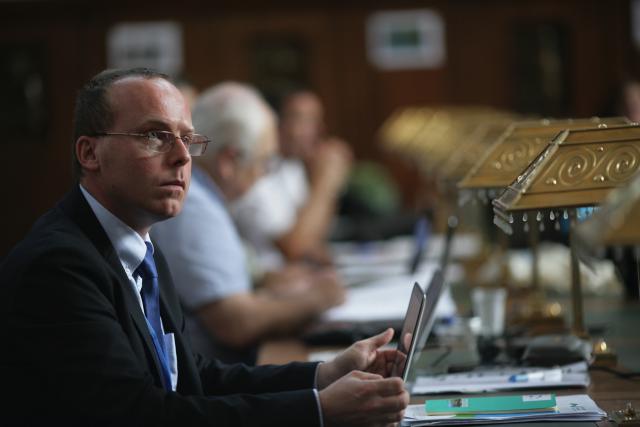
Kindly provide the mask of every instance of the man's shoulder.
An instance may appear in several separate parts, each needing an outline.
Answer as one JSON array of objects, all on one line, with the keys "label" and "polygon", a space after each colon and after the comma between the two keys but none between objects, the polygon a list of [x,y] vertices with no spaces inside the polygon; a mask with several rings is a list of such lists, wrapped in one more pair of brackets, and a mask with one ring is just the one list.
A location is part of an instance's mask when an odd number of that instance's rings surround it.
[{"label": "man's shoulder", "polygon": [[217,188],[211,186],[209,183],[193,180],[190,186],[184,205],[183,210],[199,212],[202,211],[221,213],[227,211],[222,196]]},{"label": "man's shoulder", "polygon": [[[210,189],[201,183],[193,181],[190,187],[184,204],[181,213],[175,217],[154,224],[151,233],[152,237],[164,245],[175,244],[176,239],[191,241],[209,240],[213,231],[217,235],[221,233],[226,235],[233,226],[232,220],[227,208],[219,198],[212,194]],[[169,252],[165,247],[165,253]]]},{"label": "man's shoulder", "polygon": [[31,265],[44,262],[50,262],[61,257],[70,260],[78,260],[90,258],[99,255],[88,236],[83,233],[79,226],[70,219],[57,205],[39,218],[24,238],[10,252],[6,257],[0,270],[3,275],[9,270],[27,268]]},{"label": "man's shoulder", "polygon": [[0,304],[0,319],[4,321],[3,316],[19,313],[29,316],[33,313],[54,319],[59,315],[68,316],[93,310],[112,309],[103,302],[112,299],[126,277],[125,273],[118,274],[115,254],[104,247],[99,247],[92,236],[87,235],[81,225],[76,223],[62,208],[56,207],[39,219],[27,235],[7,256],[0,267],[0,300],[7,304]]}]

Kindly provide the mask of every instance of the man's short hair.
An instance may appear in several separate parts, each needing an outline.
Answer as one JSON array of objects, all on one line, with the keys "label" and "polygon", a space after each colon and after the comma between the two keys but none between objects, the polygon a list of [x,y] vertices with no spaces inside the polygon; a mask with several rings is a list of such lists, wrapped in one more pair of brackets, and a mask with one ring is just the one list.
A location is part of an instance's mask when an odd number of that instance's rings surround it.
[{"label": "man's short hair", "polygon": [[130,77],[139,77],[147,79],[159,78],[171,81],[168,75],[147,68],[131,68],[127,69],[108,69],[96,75],[79,90],[76,99],[74,114],[74,125],[72,149],[73,174],[75,179],[79,180],[83,172],[76,155],[75,146],[78,138],[108,131],[113,124],[114,115],[107,97],[108,89],[117,81]]},{"label": "man's short hair", "polygon": [[238,149],[244,158],[250,158],[262,134],[270,122],[275,119],[275,115],[259,92],[251,86],[234,82],[224,82],[207,89],[197,100],[193,110],[193,125],[198,132],[210,137],[212,141],[203,157],[213,157],[221,148],[230,146]]}]

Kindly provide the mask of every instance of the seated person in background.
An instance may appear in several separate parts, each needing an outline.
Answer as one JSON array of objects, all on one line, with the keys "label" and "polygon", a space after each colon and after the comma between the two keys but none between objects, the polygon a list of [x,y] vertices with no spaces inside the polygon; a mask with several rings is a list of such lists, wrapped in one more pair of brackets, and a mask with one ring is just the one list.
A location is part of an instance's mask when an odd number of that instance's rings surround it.
[{"label": "seated person in background", "polygon": [[179,90],[163,75],[147,69],[109,70],[96,75],[78,94],[74,117],[73,161],[77,182],[62,202],[45,214],[0,265],[0,370],[4,392],[0,426],[281,426],[357,426],[386,425],[400,420],[409,398],[400,378],[384,378],[397,352],[378,350],[392,338],[391,330],[355,344],[329,363],[298,363],[250,368],[244,365],[225,365],[194,353],[185,335],[185,321],[164,256],[148,237],[152,225],[179,214],[190,182],[192,158],[206,147],[207,139],[194,133],[190,112]]},{"label": "seated person in background", "polygon": [[336,138],[325,138],[324,131],[323,107],[318,97],[310,91],[298,91],[290,94],[283,100],[280,119],[280,147],[283,158],[278,168],[264,177],[244,196],[232,204],[232,212],[240,232],[256,248],[261,264],[268,266],[280,265],[286,260],[309,259],[322,262],[327,262],[326,240],[335,211],[340,191],[349,173],[352,157],[351,152],[346,143]]},{"label": "seated person in background", "polygon": [[242,196],[265,171],[277,150],[275,115],[254,89],[237,83],[223,83],[208,90],[197,100],[193,112],[193,125],[212,139],[205,153],[195,160],[191,187],[181,215],[158,224],[154,228],[152,235],[166,255],[180,297],[187,310],[188,327],[195,349],[207,356],[220,358],[225,361],[255,362],[255,344],[267,336],[294,332],[330,307],[342,302],[344,292],[334,273],[327,269],[293,268],[271,276],[277,290],[265,286],[253,292],[244,249],[227,209],[227,204]]}]

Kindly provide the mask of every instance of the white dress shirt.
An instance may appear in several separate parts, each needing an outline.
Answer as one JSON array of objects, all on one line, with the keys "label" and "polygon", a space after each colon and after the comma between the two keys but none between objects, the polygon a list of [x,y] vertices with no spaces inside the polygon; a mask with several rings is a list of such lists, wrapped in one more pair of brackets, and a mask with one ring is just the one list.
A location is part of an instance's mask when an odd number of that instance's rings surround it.
[{"label": "white dress shirt", "polygon": [[[135,278],[133,274],[144,259],[147,249],[145,242],[149,242],[154,250],[148,234],[142,237],[103,206],[85,189],[80,184],[80,189],[111,242],[115,250],[137,298],[140,308],[144,315],[144,308],[141,295],[142,279],[138,274]],[[167,352],[171,382],[171,389],[175,392],[178,380],[177,357],[174,333],[164,334],[164,328],[161,324],[163,330],[165,345]]]}]

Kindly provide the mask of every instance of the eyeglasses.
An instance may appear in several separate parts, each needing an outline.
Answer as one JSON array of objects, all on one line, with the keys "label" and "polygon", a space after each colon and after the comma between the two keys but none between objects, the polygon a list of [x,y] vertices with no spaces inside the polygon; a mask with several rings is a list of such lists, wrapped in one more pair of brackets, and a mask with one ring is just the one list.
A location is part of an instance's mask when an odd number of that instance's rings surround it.
[{"label": "eyeglasses", "polygon": [[177,139],[180,139],[187,149],[191,156],[199,156],[204,153],[208,144],[211,140],[207,136],[196,134],[191,134],[179,136],[167,131],[152,131],[144,133],[135,133],[107,132],[97,133],[92,135],[97,137],[102,136],[127,136],[143,138],[147,139],[147,148],[151,151],[157,153],[165,153],[171,150]]}]

